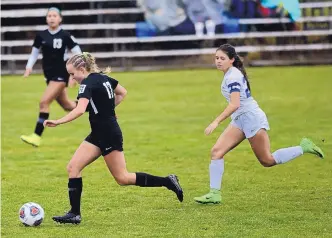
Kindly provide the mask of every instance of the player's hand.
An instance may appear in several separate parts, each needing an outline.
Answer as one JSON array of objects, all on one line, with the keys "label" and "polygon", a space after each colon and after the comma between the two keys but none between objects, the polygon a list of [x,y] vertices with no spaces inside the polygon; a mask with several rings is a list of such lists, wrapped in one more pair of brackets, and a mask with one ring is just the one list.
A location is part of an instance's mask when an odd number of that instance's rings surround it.
[{"label": "player's hand", "polygon": [[26,68],[26,70],[23,76],[25,78],[26,78],[31,74],[32,70],[31,68]]},{"label": "player's hand", "polygon": [[214,121],[215,122],[213,122],[205,129],[205,133],[206,135],[210,135],[218,126],[219,124],[218,123]]},{"label": "player's hand", "polygon": [[68,82],[70,88],[72,88],[76,86],[77,82],[73,79],[70,78],[69,80],[69,84]]},{"label": "player's hand", "polygon": [[43,124],[45,128],[46,127],[55,127],[59,125],[60,124],[56,121],[58,120],[45,120]]}]

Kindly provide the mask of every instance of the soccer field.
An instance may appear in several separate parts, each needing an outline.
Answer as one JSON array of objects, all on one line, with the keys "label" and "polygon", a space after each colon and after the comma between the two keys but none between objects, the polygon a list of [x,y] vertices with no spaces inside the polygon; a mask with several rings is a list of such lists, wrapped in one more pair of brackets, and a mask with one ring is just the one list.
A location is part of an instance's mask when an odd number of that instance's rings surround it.
[{"label": "soccer field", "polygon": [[[269,168],[261,167],[246,141],[225,157],[225,170],[221,205],[202,205],[194,203],[193,198],[209,191],[208,169],[210,149],[229,121],[222,123],[216,131],[208,137],[203,134],[204,129],[225,107],[226,103],[220,92],[221,74],[214,70],[198,70],[122,73],[111,74],[129,91],[127,97],[117,110],[120,125],[124,135],[124,146],[128,169],[133,172],[142,171],[158,175],[177,174],[184,191],[185,198],[182,204],[177,201],[175,194],[163,188],[119,187],[111,176],[102,158],[100,158],[83,171],[82,222],[79,226],[55,224],[50,217],[60,215],[68,209],[66,165],[77,147],[89,132],[88,114],[76,121],[54,128],[46,128],[41,148],[35,148],[20,142],[19,135],[32,133],[38,114],[38,102],[45,87],[43,76],[33,76],[27,79],[17,76],[5,76],[1,78],[2,88],[2,216],[2,237],[293,237],[332,237],[332,131],[332,67],[281,67],[277,68],[249,68],[248,73],[251,80],[252,94],[266,113],[271,127],[270,135],[272,150],[298,144],[303,135],[313,139],[325,152],[326,160],[310,155],[305,155],[287,164]],[[18,221],[18,211],[21,205],[30,201],[39,203],[45,210],[45,220],[39,228],[25,227]],[[55,102],[51,109],[50,118],[56,119],[66,114]],[[77,88],[69,90],[71,97],[76,97]]]}]

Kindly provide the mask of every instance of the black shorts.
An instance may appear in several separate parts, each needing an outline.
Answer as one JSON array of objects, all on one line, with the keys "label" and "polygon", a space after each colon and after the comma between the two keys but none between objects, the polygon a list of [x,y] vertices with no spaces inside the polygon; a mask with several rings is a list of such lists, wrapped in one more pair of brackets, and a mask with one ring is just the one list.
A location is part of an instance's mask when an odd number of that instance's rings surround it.
[{"label": "black shorts", "polygon": [[119,151],[123,151],[123,139],[121,130],[116,120],[116,119],[113,120],[105,122],[91,123],[90,121],[92,132],[86,137],[85,141],[86,141],[100,148],[101,151],[103,156],[105,156],[115,150]]},{"label": "black shorts", "polygon": [[50,81],[60,82],[64,82],[68,87],[69,77],[70,76],[66,69],[65,65],[63,66],[61,66],[61,67],[48,70],[44,70],[44,74],[46,81],[47,85],[48,85]]}]

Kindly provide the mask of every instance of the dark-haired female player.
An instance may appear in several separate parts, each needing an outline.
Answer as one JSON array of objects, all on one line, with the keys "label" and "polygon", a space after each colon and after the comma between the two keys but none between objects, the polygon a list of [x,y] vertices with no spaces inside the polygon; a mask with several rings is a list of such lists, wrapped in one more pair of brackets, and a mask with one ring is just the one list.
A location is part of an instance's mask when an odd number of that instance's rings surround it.
[{"label": "dark-haired female player", "polygon": [[89,119],[91,127],[91,132],[81,144],[73,156],[67,167],[69,178],[68,186],[71,209],[68,213],[63,216],[57,216],[53,217],[54,221],[62,223],[73,223],[77,224],[81,222],[80,202],[82,190],[82,170],[100,156],[102,155],[111,173],[119,185],[134,185],[144,187],[161,187],[163,186],[176,193],[179,201],[183,202],[183,192],[176,176],[172,175],[165,177],[159,177],[144,173],[131,173],[127,171],[123,149],[123,142],[122,133],[115,116],[115,107],[119,105],[126,95],[127,91],[114,79],[102,74],[96,63],[94,58],[88,53],[84,53],[73,56],[67,63],[67,69],[71,77],[80,84],[78,96],[78,104],[76,108],[59,120],[45,120],[44,125],[52,127],[72,121],[84,114],[88,106],[89,114]]},{"label": "dark-haired female player", "polygon": [[223,95],[229,103],[222,113],[205,129],[205,134],[208,135],[212,133],[217,126],[227,118],[231,116],[232,120],[230,124],[221,135],[211,150],[211,160],[209,168],[210,172],[210,192],[204,196],[194,198],[195,201],[201,203],[221,203],[221,183],[224,170],[224,156],[231,150],[247,138],[259,162],[265,167],[269,167],[285,163],[300,156],[304,153],[311,153],[322,158],[324,157],[323,151],[310,140],[306,138],[302,139],[300,145],[286,148],[280,149],[271,154],[270,149],[270,141],[267,132],[269,126],[267,118],[251,95],[249,81],[243,65],[233,46],[226,44],[218,48],[215,55],[215,63],[218,69],[224,72],[224,78],[221,85],[221,91]]},{"label": "dark-haired female player", "polygon": [[70,111],[76,107],[75,101],[69,100],[66,89],[69,79],[69,73],[66,71],[67,49],[70,49],[72,53],[76,54],[81,53],[81,49],[70,34],[62,29],[60,25],[62,21],[61,11],[57,8],[53,7],[48,9],[46,20],[49,28],[40,32],[36,35],[33,45],[31,54],[27,63],[24,77],[28,77],[32,71],[33,66],[37,60],[41,48],[43,56],[42,64],[44,75],[46,79],[47,85],[39,104],[39,118],[38,118],[34,133],[27,135],[22,135],[20,140],[37,147],[41,145],[41,137],[44,129],[43,124],[44,120],[48,119],[49,115],[49,106],[55,99],[63,109],[67,111]]}]

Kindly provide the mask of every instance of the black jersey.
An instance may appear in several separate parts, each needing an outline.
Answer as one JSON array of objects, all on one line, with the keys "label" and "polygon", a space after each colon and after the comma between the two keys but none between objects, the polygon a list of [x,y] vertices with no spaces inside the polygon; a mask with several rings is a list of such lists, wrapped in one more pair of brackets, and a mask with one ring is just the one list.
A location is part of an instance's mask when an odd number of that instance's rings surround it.
[{"label": "black jersey", "polygon": [[63,67],[65,67],[65,58],[66,50],[74,48],[77,44],[74,39],[70,34],[70,33],[62,29],[60,29],[57,33],[51,34],[49,30],[45,30],[38,33],[34,41],[33,46],[39,49],[41,48],[43,57],[42,63],[44,72],[51,71],[63,70]]},{"label": "black jersey", "polygon": [[106,75],[97,73],[91,73],[88,77],[81,82],[77,99],[82,98],[86,98],[90,101],[88,106],[89,116],[90,122],[94,121],[113,119],[115,118],[115,95],[114,91],[118,84],[118,81]]}]

